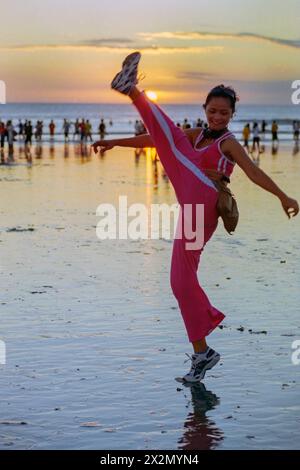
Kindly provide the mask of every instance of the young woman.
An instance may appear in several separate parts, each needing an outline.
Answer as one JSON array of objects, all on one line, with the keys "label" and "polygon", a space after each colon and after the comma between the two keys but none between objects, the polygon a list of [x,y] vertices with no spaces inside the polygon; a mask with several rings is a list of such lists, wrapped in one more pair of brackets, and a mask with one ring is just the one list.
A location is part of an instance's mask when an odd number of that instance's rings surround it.
[{"label": "young woman", "polygon": [[224,314],[212,305],[199,283],[197,276],[197,269],[203,247],[212,236],[217,226],[218,216],[216,208],[219,193],[212,181],[205,173],[209,169],[215,170],[228,180],[237,163],[252,181],[277,197],[288,217],[295,216],[299,211],[298,202],[289,197],[260,169],[252,161],[228,129],[228,125],[235,111],[236,93],[232,88],[221,85],[214,88],[209,92],[204,105],[208,124],[207,130],[199,128],[182,130],[163,112],[161,108],[149,100],[136,86],[138,82],[137,75],[141,53],[135,52],[126,57],[122,65],[122,70],[116,75],[111,84],[112,89],[129,96],[140,115],[148,131],[148,134],[131,138],[107,140],[100,140],[92,145],[96,154],[99,147],[101,153],[116,146],[131,147],[156,147],[162,164],[175,190],[183,218],[186,205],[204,205],[204,243],[200,249],[188,249],[186,234],[174,239],[170,276],[171,286],[180,308],[190,342],[193,344],[194,352],[191,358],[191,370],[182,378],[188,382],[197,382],[203,379],[206,371],[214,366],[220,360],[220,355],[206,344],[206,338],[224,318]]}]

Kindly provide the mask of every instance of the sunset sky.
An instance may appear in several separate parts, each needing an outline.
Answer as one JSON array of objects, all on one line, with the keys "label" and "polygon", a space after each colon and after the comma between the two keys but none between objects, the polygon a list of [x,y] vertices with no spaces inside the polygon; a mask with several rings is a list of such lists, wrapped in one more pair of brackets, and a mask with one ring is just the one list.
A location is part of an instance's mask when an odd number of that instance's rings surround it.
[{"label": "sunset sky", "polygon": [[0,79],[6,82],[8,102],[126,102],[126,98],[110,90],[109,84],[126,54],[138,49],[142,52],[141,71],[147,76],[141,83],[142,88],[155,90],[161,103],[197,103],[202,100],[212,86],[222,83],[234,86],[240,96],[241,103],[265,104],[290,104],[291,82],[300,78],[300,0],[252,0],[248,3],[237,0],[187,0],[180,2],[172,0],[154,0],[146,2],[127,0],[123,2],[108,0],[12,0],[5,8],[1,7],[0,54]]}]

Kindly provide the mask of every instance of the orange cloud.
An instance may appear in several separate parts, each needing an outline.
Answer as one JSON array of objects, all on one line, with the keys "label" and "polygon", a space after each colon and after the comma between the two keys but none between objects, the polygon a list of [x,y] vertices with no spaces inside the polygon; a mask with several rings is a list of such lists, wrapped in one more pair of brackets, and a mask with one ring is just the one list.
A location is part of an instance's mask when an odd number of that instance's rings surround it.
[{"label": "orange cloud", "polygon": [[235,39],[257,41],[264,41],[273,43],[282,46],[290,47],[295,48],[300,48],[300,39],[285,39],[273,37],[270,37],[253,33],[246,32],[234,33],[225,33],[203,32],[159,32],[157,33],[139,33],[138,35],[144,39],[144,40],[149,41],[157,38],[164,39],[169,39],[192,40],[199,39],[204,40],[231,39]]}]

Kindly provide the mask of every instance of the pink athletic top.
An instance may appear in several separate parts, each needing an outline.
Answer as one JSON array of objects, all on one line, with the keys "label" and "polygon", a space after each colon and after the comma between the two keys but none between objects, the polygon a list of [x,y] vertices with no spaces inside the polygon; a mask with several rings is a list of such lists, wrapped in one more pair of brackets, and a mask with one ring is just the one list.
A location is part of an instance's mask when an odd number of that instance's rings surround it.
[{"label": "pink athletic top", "polygon": [[201,158],[200,160],[201,168],[206,169],[212,169],[224,174],[228,177],[230,176],[234,168],[235,163],[223,154],[220,146],[221,142],[229,137],[234,137],[234,135],[229,131],[224,134],[212,143],[200,149],[196,148],[197,144],[201,141],[203,133],[203,128],[195,140],[194,148],[196,151],[201,153]]}]

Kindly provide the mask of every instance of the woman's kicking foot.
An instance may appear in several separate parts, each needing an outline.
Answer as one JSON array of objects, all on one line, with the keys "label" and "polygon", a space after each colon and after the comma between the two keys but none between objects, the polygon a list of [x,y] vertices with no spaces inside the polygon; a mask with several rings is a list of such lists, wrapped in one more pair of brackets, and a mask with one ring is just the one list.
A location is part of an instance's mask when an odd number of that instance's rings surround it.
[{"label": "woman's kicking foot", "polygon": [[138,66],[141,56],[140,52],[134,52],[127,56],[124,60],[122,64],[122,68],[120,72],[115,76],[111,83],[111,88],[125,95],[130,95],[135,86],[138,82]]}]

